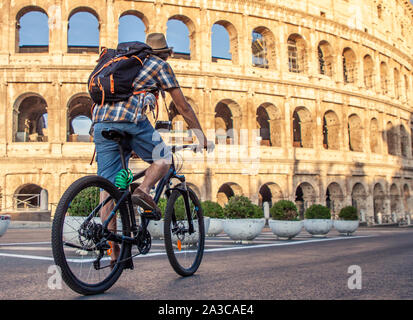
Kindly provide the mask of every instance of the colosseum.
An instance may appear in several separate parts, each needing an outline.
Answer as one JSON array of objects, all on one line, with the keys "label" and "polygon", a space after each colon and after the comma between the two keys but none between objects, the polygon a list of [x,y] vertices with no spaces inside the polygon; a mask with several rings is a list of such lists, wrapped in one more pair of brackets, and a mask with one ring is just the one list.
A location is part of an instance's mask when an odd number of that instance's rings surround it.
[{"label": "colosseum", "polygon": [[[12,219],[33,220],[49,219],[64,190],[79,177],[96,173],[96,162],[91,163],[94,147],[90,136],[76,131],[73,124],[78,117],[90,118],[91,101],[87,92],[86,81],[95,64],[100,47],[117,47],[121,19],[126,16],[140,20],[146,34],[154,32],[167,33],[167,23],[173,19],[185,25],[189,52],[175,52],[170,61],[185,95],[197,114],[204,129],[217,144],[214,153],[192,157],[184,156],[182,172],[201,198],[225,203],[230,196],[242,194],[265,208],[279,199],[296,201],[301,211],[315,202],[329,206],[335,215],[345,205],[356,205],[363,223],[374,224],[409,220],[413,210],[413,117],[413,5],[407,0],[300,0],[69,0],[2,0],[0,40],[1,101],[0,116],[4,125],[0,128],[0,178],[1,211],[12,215]],[[87,13],[96,20],[98,43],[75,45],[67,41],[80,13]],[[48,31],[48,42],[36,45],[25,45],[20,40],[24,31],[22,19],[34,12],[40,13]],[[213,28],[219,26],[226,34],[219,46],[228,46],[230,53],[226,57],[214,55]],[[190,134],[177,114],[168,142],[183,136],[188,141]],[[141,160],[131,160],[131,168],[136,171],[146,166]],[[167,95],[166,103],[173,109],[173,104]],[[166,115],[161,107],[160,119]]]}]

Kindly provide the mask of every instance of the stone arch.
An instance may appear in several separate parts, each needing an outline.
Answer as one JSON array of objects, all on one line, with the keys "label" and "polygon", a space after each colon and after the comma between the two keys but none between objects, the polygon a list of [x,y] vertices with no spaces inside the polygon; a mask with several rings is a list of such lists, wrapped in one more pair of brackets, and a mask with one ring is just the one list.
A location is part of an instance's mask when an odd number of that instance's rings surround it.
[{"label": "stone arch", "polygon": [[281,147],[282,145],[282,128],[283,130],[281,112],[277,107],[270,103],[263,103],[257,108],[256,115],[257,125],[260,130],[261,142],[262,145]]},{"label": "stone arch", "polygon": [[385,213],[385,195],[384,190],[381,184],[382,183],[377,183],[374,185],[373,192],[373,204],[374,210],[373,208],[375,222],[377,223],[379,222],[378,218],[378,214],[384,215]]},{"label": "stone arch", "polygon": [[395,98],[398,99],[400,98],[400,73],[398,69],[396,68],[395,67],[393,71],[394,85],[394,90]]},{"label": "stone arch", "polygon": [[239,137],[239,130],[241,126],[241,109],[239,105],[234,101],[230,99],[224,99],[217,103],[215,110],[215,125],[216,137],[217,143],[222,144],[237,144]]},{"label": "stone arch", "polygon": [[310,183],[306,182],[302,182],[297,186],[295,194],[295,200],[301,219],[304,219],[304,216],[305,210],[313,204],[315,204],[317,199],[316,192],[312,185]]},{"label": "stone arch", "polygon": [[339,119],[336,113],[331,110],[329,110],[324,113],[323,120],[323,145],[325,149],[338,150],[340,149],[340,131],[341,127]]},{"label": "stone arch", "polygon": [[307,65],[308,61],[307,54],[308,56],[307,50],[307,46],[306,42],[302,36],[298,34],[294,33],[289,36],[287,40],[288,56],[288,63],[290,72],[299,73],[305,73],[307,70]]},{"label": "stone arch", "polygon": [[365,55],[363,59],[364,77],[364,82],[366,89],[373,89],[374,85],[374,64],[373,60],[371,56],[367,54],[368,55]]},{"label": "stone arch", "polygon": [[36,93],[25,93],[16,99],[13,110],[13,142],[44,142],[48,141],[48,128],[47,124],[48,120],[47,113],[48,106],[44,98],[40,95]]},{"label": "stone arch", "polygon": [[404,125],[402,123],[399,127],[400,135],[400,145],[401,153],[402,157],[403,157],[407,158],[409,153],[408,151],[409,145],[409,139],[407,131]]},{"label": "stone arch", "polygon": [[395,183],[393,183],[390,188],[390,212],[393,216],[395,213],[398,218],[401,214],[402,212],[401,203],[402,205],[399,189]]},{"label": "stone arch", "polygon": [[92,122],[92,115],[91,110],[93,103],[90,97],[87,93],[80,93],[71,97],[67,105],[67,141],[72,142],[90,142],[91,138],[90,137],[89,132]]},{"label": "stone arch", "polygon": [[381,90],[382,94],[384,94],[384,95],[388,93],[388,86],[389,82],[388,75],[388,70],[387,63],[383,61],[380,64],[380,72]]},{"label": "stone arch", "polygon": [[[68,37],[67,39],[68,53],[99,53],[100,33],[100,20],[99,16],[95,10],[89,7],[77,7],[71,11],[68,17]],[[88,32],[84,32],[86,29]]]},{"label": "stone arch", "polygon": [[377,119],[376,118],[372,118],[370,122],[370,131],[369,129],[370,137],[370,148],[371,152],[378,154],[381,152],[380,141],[379,142],[380,135],[379,124]]},{"label": "stone arch", "polygon": [[334,182],[332,182],[327,186],[325,197],[326,195],[326,206],[330,208],[332,213],[333,214],[338,215],[339,212],[344,205],[344,194],[341,187],[338,183]]},{"label": "stone arch", "polygon": [[363,130],[362,123],[360,118],[357,114],[353,114],[349,116],[348,121],[349,146],[350,151],[363,152]]},{"label": "stone arch", "polygon": [[[17,13],[16,18],[15,43],[15,52],[20,53],[45,53],[49,51],[49,31],[48,14],[42,7],[30,5],[23,8]],[[26,37],[34,32],[37,39],[35,43],[27,43]],[[42,36],[42,40],[38,38]]]},{"label": "stone arch", "polygon": [[410,189],[408,185],[409,184],[404,184],[402,192],[403,192],[403,199],[404,213],[408,215],[410,215],[411,211],[411,204]]},{"label": "stone arch", "polygon": [[236,183],[230,182],[222,185],[219,189],[217,195],[217,201],[223,208],[225,205],[231,197],[235,196],[239,196],[243,195],[243,193],[242,188]]},{"label": "stone arch", "polygon": [[342,55],[343,63],[343,71],[344,83],[355,83],[357,79],[357,60],[356,55],[352,49],[348,47],[346,47],[343,51]]},{"label": "stone arch", "polygon": [[293,147],[312,148],[313,146],[313,129],[314,125],[310,111],[305,107],[297,107],[293,113],[292,121],[293,139]]},{"label": "stone arch", "polygon": [[331,45],[328,41],[324,40],[320,41],[317,48],[318,58],[318,64],[319,68],[318,69],[320,74],[325,75],[331,77],[333,76],[333,68],[334,54],[333,49]]},{"label": "stone arch", "polygon": [[[146,31],[148,30],[149,22],[148,18],[141,12],[134,10],[128,10],[121,13],[118,20],[118,42],[120,43],[122,42],[137,41],[146,42]],[[133,25],[132,29],[134,30],[134,35],[126,35],[125,29],[131,29],[131,24]]]},{"label": "stone arch", "polygon": [[[367,199],[367,193],[365,188],[362,183],[358,182],[356,183],[355,183],[352,189],[351,196],[352,206],[356,208],[358,213],[358,216],[361,217],[365,214],[367,213],[367,207],[366,203]],[[367,218],[366,216],[365,219]]]},{"label": "stone arch", "polygon": [[15,208],[18,210],[35,210],[41,208],[41,202],[40,195],[43,188],[36,184],[25,184],[18,187],[14,193],[13,206]]},{"label": "stone arch", "polygon": [[278,201],[284,199],[284,197],[281,189],[278,184],[271,182],[270,182],[263,184],[259,189],[258,197],[259,199],[259,205],[262,206],[264,202],[268,202],[270,205],[270,207]]},{"label": "stone arch", "polygon": [[252,41],[251,45],[252,53],[252,65],[256,67],[265,68],[270,68],[274,69],[276,60],[275,43],[275,39],[273,34],[268,28],[261,26],[255,28],[252,32]]},{"label": "stone arch", "polygon": [[390,121],[389,121],[386,126],[387,147],[388,154],[397,156],[398,154],[397,145],[398,147],[398,138],[397,127],[393,126],[392,122]]},{"label": "stone arch", "polygon": [[[174,52],[172,57],[180,59],[194,59],[196,52],[196,28],[194,23],[189,17],[182,15],[177,14],[172,16],[168,20],[167,25],[168,27],[167,32],[167,41],[169,46],[174,47]],[[168,30],[173,27],[180,27],[171,25],[171,21],[175,21],[179,24],[182,24],[180,30],[182,29],[182,32],[185,32],[185,34],[180,34],[178,43],[171,34],[172,33],[168,33]],[[186,52],[186,47],[182,52],[178,52],[177,45],[181,44],[183,38],[187,39],[187,44],[184,45],[188,47],[189,52]],[[186,28],[186,31],[183,30]]]},{"label": "stone arch", "polygon": [[[239,62],[238,33],[234,25],[230,22],[226,20],[219,20],[214,23],[214,25],[222,26],[226,31],[228,35],[229,41],[229,53],[233,64],[238,64]],[[212,44],[211,48],[212,62],[216,62],[218,60],[216,56],[214,59],[214,47]],[[211,37],[211,43],[212,41],[213,33]]]}]

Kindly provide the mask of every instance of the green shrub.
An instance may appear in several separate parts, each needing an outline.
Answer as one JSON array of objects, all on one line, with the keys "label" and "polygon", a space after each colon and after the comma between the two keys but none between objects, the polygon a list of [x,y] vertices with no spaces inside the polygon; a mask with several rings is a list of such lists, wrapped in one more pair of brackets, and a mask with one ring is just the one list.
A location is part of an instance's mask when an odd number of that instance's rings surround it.
[{"label": "green shrub", "polygon": [[299,220],[299,215],[298,210],[296,206],[292,201],[286,200],[280,200],[274,204],[270,210],[271,216],[274,220],[296,221]]},{"label": "green shrub", "polygon": [[357,210],[355,207],[351,206],[347,206],[343,208],[342,208],[339,213],[339,218],[343,220],[358,220],[358,217]]},{"label": "green shrub", "polygon": [[255,218],[263,218],[263,210],[258,206],[253,204],[247,197],[243,196],[235,196],[230,198],[228,202],[223,209],[225,217],[231,219]]},{"label": "green shrub", "polygon": [[212,218],[218,218],[220,219],[225,217],[224,214],[223,208],[217,203],[212,201],[207,200],[202,202],[201,205],[203,211],[203,215]]},{"label": "green shrub", "polygon": [[325,206],[317,204],[313,204],[315,205],[311,205],[305,212],[305,218],[308,219],[331,219],[331,213],[329,208]]},{"label": "green shrub", "polygon": [[98,206],[100,202],[100,193],[99,188],[95,187],[89,187],[91,188],[84,189],[76,195],[76,196],[72,201],[68,210],[70,216],[88,216],[92,212],[94,208]]}]

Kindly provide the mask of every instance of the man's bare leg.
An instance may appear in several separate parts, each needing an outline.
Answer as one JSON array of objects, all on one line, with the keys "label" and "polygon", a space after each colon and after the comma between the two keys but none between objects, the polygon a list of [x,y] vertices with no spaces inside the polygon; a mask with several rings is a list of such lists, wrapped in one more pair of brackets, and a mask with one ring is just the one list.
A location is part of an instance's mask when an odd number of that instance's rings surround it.
[{"label": "man's bare leg", "polygon": [[[113,201],[111,201],[105,205],[100,211],[100,216],[102,223],[108,218],[110,214],[114,207],[114,205]],[[112,250],[111,259],[112,261],[116,261],[119,256],[120,250],[120,249],[118,244],[114,242],[110,242],[111,244]],[[117,228],[116,217],[115,217],[109,222],[108,226],[108,230],[112,232],[116,232]],[[101,191],[100,194],[100,202],[104,201],[109,195],[106,191]]]},{"label": "man's bare leg", "polygon": [[147,170],[143,181],[138,188],[148,194],[149,194],[150,190],[159,180],[165,176],[168,171],[170,167],[170,162],[166,160],[157,160],[152,163]]}]

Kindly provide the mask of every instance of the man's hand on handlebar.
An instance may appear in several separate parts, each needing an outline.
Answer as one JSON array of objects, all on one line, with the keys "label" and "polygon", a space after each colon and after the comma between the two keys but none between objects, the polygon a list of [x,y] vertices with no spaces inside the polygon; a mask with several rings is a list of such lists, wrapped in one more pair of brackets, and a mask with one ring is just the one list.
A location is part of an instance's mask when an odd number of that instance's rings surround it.
[{"label": "man's hand on handlebar", "polygon": [[213,152],[215,147],[215,145],[213,141],[208,141],[210,140],[205,139],[204,143],[200,144],[201,147],[209,152]]}]

